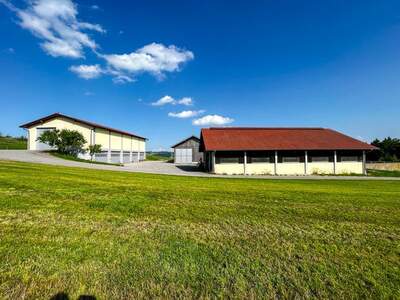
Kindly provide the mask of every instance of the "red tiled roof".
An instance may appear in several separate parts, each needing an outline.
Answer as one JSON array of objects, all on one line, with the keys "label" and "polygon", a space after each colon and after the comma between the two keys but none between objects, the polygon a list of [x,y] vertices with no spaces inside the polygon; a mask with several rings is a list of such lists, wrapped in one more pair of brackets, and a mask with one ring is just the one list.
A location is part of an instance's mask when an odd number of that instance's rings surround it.
[{"label": "red tiled roof", "polygon": [[109,127],[76,118],[72,117],[59,113],[55,113],[42,118],[41,118],[25,124],[19,126],[22,128],[29,128],[35,125],[40,124],[53,119],[56,118],[63,118],[79,123],[81,123],[94,128],[98,128],[102,129],[121,134],[130,136],[145,140],[146,140],[146,138],[139,136],[135,134],[123,131]]},{"label": "red tiled roof", "polygon": [[207,128],[201,130],[201,147],[206,151],[220,151],[227,150],[231,151],[240,150],[242,151],[247,150],[373,150],[377,148],[367,143],[360,141],[338,132],[330,129],[320,128],[264,128],[230,127],[228,128]]}]

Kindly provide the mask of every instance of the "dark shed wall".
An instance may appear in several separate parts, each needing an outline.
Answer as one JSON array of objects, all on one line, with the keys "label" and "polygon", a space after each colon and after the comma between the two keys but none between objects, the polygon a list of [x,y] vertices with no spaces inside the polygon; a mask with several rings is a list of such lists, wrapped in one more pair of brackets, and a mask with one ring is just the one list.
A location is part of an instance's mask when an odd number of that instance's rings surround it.
[{"label": "dark shed wall", "polygon": [[176,154],[175,148],[176,149],[187,149],[191,148],[192,150],[193,158],[193,162],[197,162],[201,159],[199,158],[203,159],[203,153],[199,151],[200,141],[194,138],[191,138],[180,144],[175,146],[174,149],[174,158]]}]

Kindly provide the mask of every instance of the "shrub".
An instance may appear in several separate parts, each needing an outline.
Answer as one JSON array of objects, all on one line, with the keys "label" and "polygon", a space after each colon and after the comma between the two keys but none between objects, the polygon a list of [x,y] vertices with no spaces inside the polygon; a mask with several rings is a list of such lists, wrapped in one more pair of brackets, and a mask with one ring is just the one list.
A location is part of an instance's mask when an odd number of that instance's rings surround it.
[{"label": "shrub", "polygon": [[93,160],[93,156],[97,153],[100,153],[101,151],[101,145],[97,144],[93,144],[95,145],[90,145],[87,150],[88,150],[89,153],[91,157],[91,160]]},{"label": "shrub", "polygon": [[53,130],[45,131],[37,140],[43,143],[45,143],[52,147],[56,147],[57,152],[74,156],[75,157],[80,153],[85,153],[84,145],[86,141],[82,134],[78,131],[64,129],[60,131],[58,130]]}]

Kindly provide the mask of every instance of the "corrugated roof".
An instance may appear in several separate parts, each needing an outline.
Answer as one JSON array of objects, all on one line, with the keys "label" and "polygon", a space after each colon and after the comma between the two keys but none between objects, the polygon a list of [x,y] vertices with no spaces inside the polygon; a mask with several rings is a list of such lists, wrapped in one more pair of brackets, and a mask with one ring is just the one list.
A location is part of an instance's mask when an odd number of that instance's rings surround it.
[{"label": "corrugated roof", "polygon": [[194,140],[199,141],[201,140],[197,137],[193,135],[179,142],[172,146],[170,147],[173,148],[174,148],[182,144],[191,139],[196,139]]},{"label": "corrugated roof", "polygon": [[230,127],[228,128],[207,128],[201,130],[201,147],[206,151],[226,151],[263,150],[373,150],[377,148],[367,143],[360,141],[336,131],[324,128],[263,128],[241,127]]},{"label": "corrugated roof", "polygon": [[59,113],[55,113],[42,118],[41,118],[25,124],[19,126],[22,128],[29,128],[38,124],[44,123],[50,120],[57,118],[63,118],[76,122],[81,123],[94,128],[98,128],[102,129],[121,134],[130,136],[145,140],[148,140],[145,138],[129,132],[123,131],[106,126],[91,122],[72,117]]}]

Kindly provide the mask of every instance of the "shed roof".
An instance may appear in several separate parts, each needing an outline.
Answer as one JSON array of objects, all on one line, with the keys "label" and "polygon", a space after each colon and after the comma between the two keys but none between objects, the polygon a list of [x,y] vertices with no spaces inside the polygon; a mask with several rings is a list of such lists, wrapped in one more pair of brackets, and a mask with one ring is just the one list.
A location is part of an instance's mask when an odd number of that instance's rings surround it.
[{"label": "shed roof", "polygon": [[239,127],[230,127],[228,128],[206,128],[201,130],[201,149],[208,151],[226,151],[265,150],[373,150],[377,148],[367,143],[358,140],[331,129],[321,128],[269,128]]},{"label": "shed roof", "polygon": [[69,116],[59,113],[54,113],[52,114],[33,121],[20,125],[21,128],[29,128],[38,124],[41,124],[53,119],[58,118],[62,118],[70,120],[79,123],[81,123],[94,128],[98,128],[125,135],[126,135],[144,140],[148,140],[145,138],[132,133],[116,129],[106,126],[91,122],[83,120],[73,117]]},{"label": "shed roof", "polygon": [[170,147],[173,148],[174,148],[184,143],[189,140],[193,139],[199,142],[200,142],[200,139],[197,137],[193,135],[179,142],[172,146]]}]

